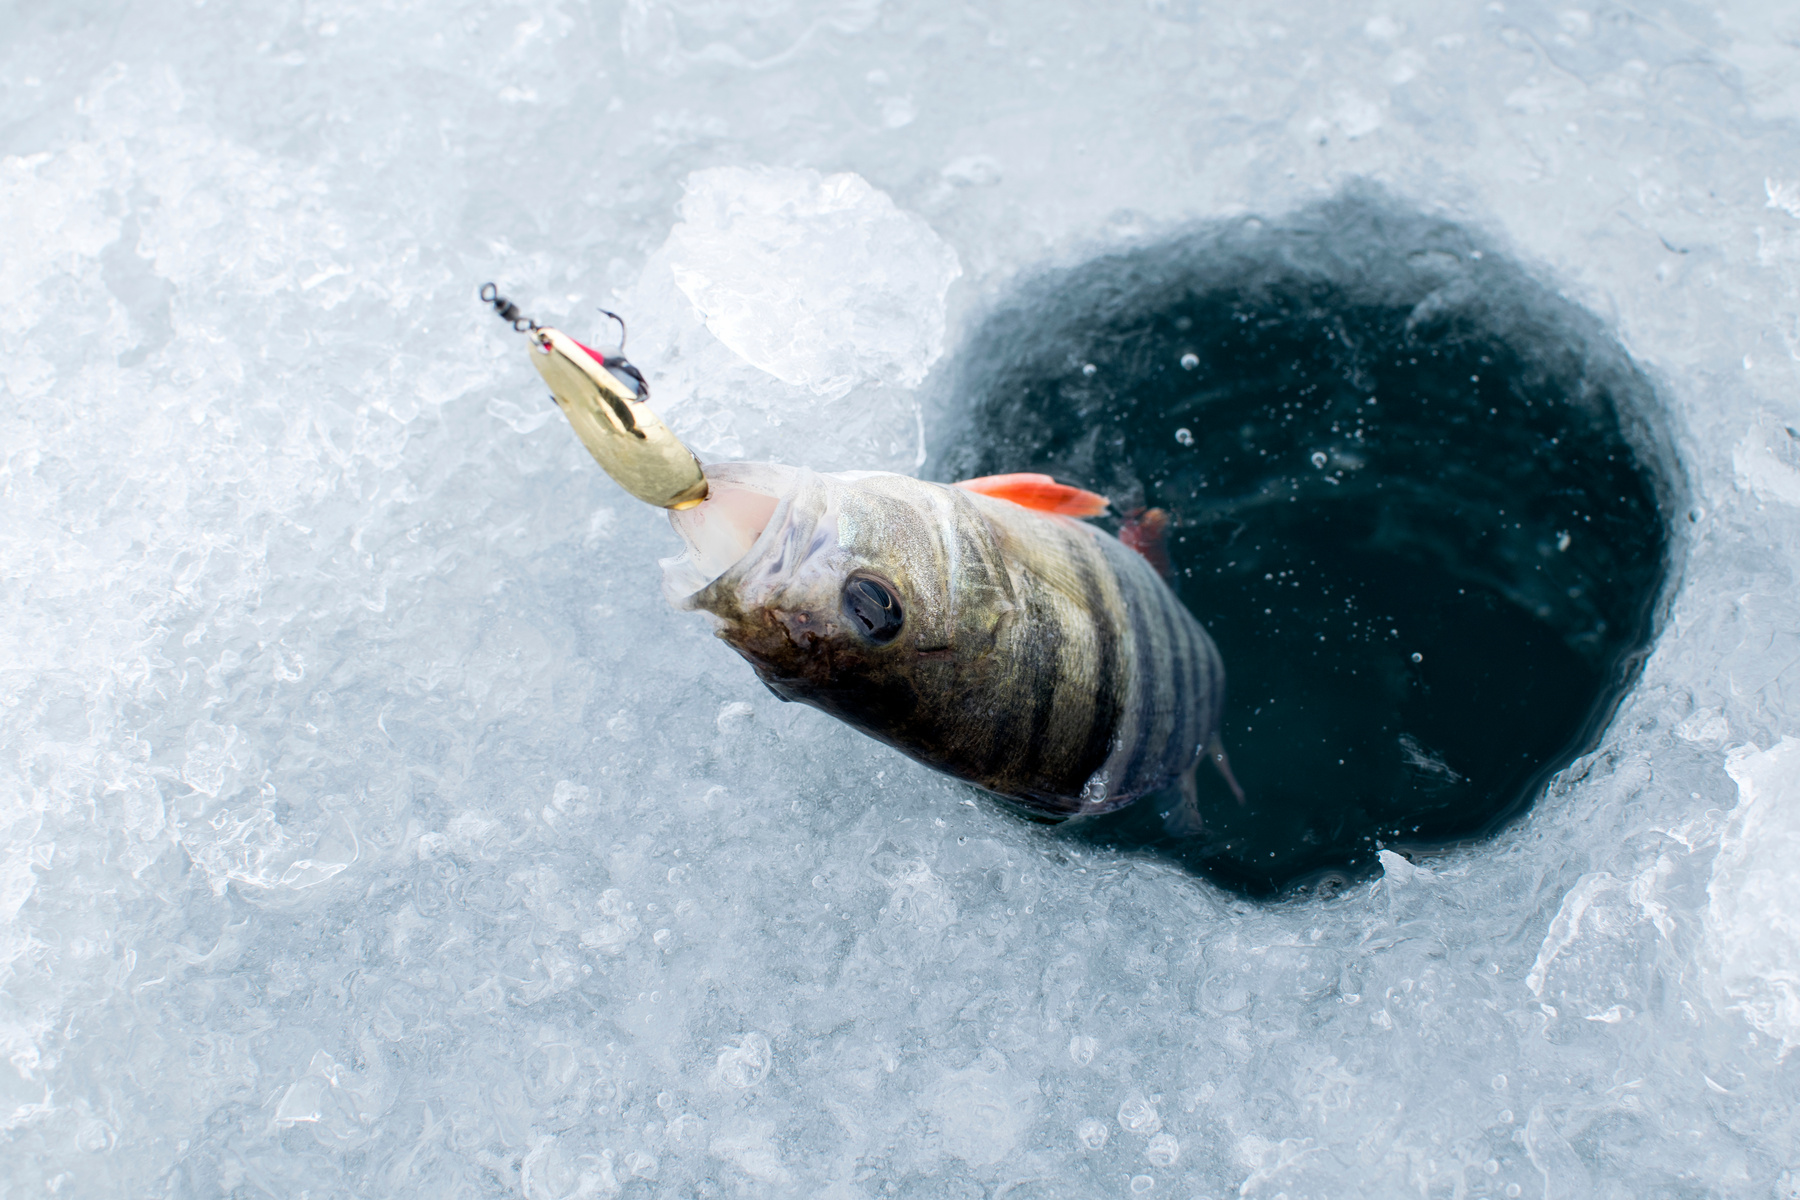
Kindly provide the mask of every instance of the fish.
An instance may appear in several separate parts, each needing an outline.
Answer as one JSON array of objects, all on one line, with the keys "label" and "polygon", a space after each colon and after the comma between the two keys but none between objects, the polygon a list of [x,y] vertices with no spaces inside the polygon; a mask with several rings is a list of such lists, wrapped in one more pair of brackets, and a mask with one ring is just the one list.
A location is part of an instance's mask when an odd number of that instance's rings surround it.
[{"label": "fish", "polygon": [[1225,696],[1225,669],[1215,644],[1143,553],[1080,518],[1103,514],[1105,499],[1038,474],[1004,475],[946,485],[888,472],[823,473],[772,463],[707,464],[709,495],[701,504],[669,514],[684,551],[663,561],[665,595],[677,608],[702,613],[778,698],[811,705],[927,765],[1037,813],[1063,819],[1113,811],[1179,781],[1184,793],[1170,832],[1197,832],[1193,772],[1204,757],[1229,770],[1217,733]]},{"label": "fish", "polygon": [[665,508],[683,550],[662,562],[664,594],[676,608],[701,614],[777,698],[810,705],[926,765],[1052,822],[1110,812],[1178,783],[1182,799],[1164,818],[1173,837],[1200,833],[1195,770],[1209,759],[1242,803],[1219,733],[1227,676],[1217,647],[1159,572],[1166,513],[1134,513],[1119,538],[1086,521],[1109,510],[1106,498],[1037,473],[999,475],[947,484],[881,471],[822,472],[772,462],[701,463],[648,408],[648,384],[622,353],[609,355],[523,317],[489,284],[481,296],[530,338],[533,362],[594,459],[634,496]]}]

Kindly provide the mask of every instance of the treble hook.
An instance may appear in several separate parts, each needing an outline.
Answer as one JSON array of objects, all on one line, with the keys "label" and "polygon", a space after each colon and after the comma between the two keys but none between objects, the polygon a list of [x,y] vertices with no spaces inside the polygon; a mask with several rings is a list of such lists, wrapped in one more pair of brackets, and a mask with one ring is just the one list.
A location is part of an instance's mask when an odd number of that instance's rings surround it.
[{"label": "treble hook", "polygon": [[522,315],[514,303],[498,293],[496,286],[492,281],[483,285],[479,292],[479,296],[482,301],[491,304],[497,313],[518,332],[536,331],[540,328],[536,322]]},{"label": "treble hook", "polygon": [[601,313],[619,324],[621,332],[619,346],[619,356],[624,357],[627,332],[625,320],[614,312],[599,307]]}]

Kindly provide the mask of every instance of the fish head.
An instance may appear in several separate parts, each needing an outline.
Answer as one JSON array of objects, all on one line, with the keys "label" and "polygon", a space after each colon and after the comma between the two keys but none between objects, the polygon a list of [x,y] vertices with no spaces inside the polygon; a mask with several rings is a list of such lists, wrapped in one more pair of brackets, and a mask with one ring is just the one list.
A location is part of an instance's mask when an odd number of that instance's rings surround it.
[{"label": "fish head", "polygon": [[985,539],[992,539],[974,505],[948,488],[889,473],[851,472],[830,475],[769,464],[734,463],[708,467],[709,499],[670,518],[687,547],[686,554],[664,561],[666,591],[675,606],[708,614],[720,637],[747,659],[776,694],[814,704],[860,724],[859,711],[872,705],[917,703],[917,669],[922,655],[944,659],[992,645],[995,627],[1009,607],[1010,590]]}]

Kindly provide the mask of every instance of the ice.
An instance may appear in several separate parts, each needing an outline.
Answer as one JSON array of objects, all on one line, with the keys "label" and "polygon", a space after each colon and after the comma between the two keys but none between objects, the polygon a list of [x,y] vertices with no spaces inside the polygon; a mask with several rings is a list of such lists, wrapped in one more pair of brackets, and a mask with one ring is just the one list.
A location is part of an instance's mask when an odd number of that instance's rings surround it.
[{"label": "ice", "polygon": [[1800,1042],[1800,912],[1791,901],[1800,893],[1800,739],[1784,736],[1778,746],[1764,752],[1740,745],[1727,756],[1726,771],[1738,785],[1740,798],[1721,837],[1709,884],[1705,922],[1724,1007],[1738,1009],[1757,1031],[1781,1041],[1784,1052]]},{"label": "ice", "polygon": [[923,418],[916,390],[944,351],[946,290],[962,272],[954,251],[918,216],[900,211],[889,197],[852,172],[824,176],[807,169],[711,168],[688,175],[678,221],[662,248],[650,257],[626,303],[646,331],[632,348],[637,362],[656,377],[656,394],[672,421],[702,454],[714,458],[793,459],[801,446],[807,463],[841,468],[915,470],[924,462]]},{"label": "ice", "polygon": [[[1800,1177],[1794,859],[1800,732],[1800,238],[1795,19],[1786,6],[1302,5],[619,2],[374,7],[316,4],[15,6],[0,47],[0,997],[0,1190],[9,1195],[1214,1197],[1792,1195]],[[1557,778],[1532,814],[1486,842],[1385,869],[1333,900],[1248,903],[1162,866],[1061,841],[811,711],[780,703],[657,584],[674,535],[593,469],[476,288],[494,279],[533,316],[609,347],[617,308],[669,422],[707,452],[823,468],[908,468],[959,403],[946,384],[968,333],[1021,277],[1202,220],[1280,214],[1366,177],[1426,212],[1475,227],[1603,319],[1658,382],[1688,479],[1675,593],[1651,657],[1600,743]]]},{"label": "ice", "polygon": [[785,382],[835,400],[866,379],[890,381],[909,388],[920,384],[943,351],[945,291],[961,271],[954,254],[919,217],[900,212],[888,197],[851,172],[821,178],[817,172],[718,167],[689,175],[679,222],[665,247],[669,272],[719,342],[742,359]]}]

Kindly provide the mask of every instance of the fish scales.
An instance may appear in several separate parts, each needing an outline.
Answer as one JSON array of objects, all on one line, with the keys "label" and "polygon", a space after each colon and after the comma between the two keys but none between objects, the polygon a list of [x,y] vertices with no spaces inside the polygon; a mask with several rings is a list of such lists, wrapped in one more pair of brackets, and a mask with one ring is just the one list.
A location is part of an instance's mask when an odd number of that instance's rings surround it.
[{"label": "fish scales", "polygon": [[980,511],[1012,579],[1015,593],[1023,598],[1023,611],[1005,625],[1000,658],[1007,675],[995,699],[1010,708],[1041,711],[1041,727],[1007,739],[1005,769],[985,773],[972,780],[1000,794],[1030,799],[1036,807],[1060,808],[1059,799],[1082,787],[1105,758],[1130,681],[1118,651],[1126,633],[1120,624],[1123,602],[1088,530],[1064,519],[1041,516],[1005,502],[972,495],[963,502]]},{"label": "fish scales", "polygon": [[[1215,731],[1223,702],[1224,673],[1211,640],[1143,557],[1097,528],[974,492],[885,473],[824,474],[763,464],[726,464],[706,468],[717,499],[671,517],[691,552],[665,563],[668,591],[677,605],[711,614],[720,636],[743,655],[777,696],[814,705],[919,760],[1037,811],[1064,816],[1111,811],[1191,770]],[[905,616],[887,642],[878,643],[853,626],[844,596],[866,579]],[[768,513],[753,541],[703,565],[710,512],[733,507]]]}]

